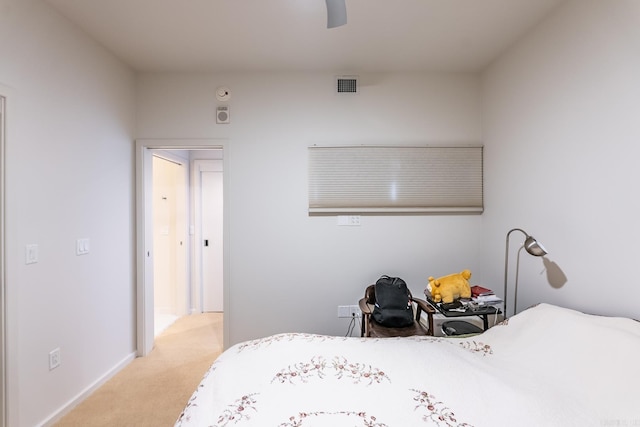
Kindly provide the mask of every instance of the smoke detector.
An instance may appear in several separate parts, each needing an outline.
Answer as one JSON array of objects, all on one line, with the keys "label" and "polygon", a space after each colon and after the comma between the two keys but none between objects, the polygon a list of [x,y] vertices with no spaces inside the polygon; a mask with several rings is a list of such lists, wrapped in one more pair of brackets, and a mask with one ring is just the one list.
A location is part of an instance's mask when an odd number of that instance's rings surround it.
[{"label": "smoke detector", "polygon": [[216,97],[218,101],[228,101],[231,97],[229,88],[224,86],[223,86],[216,88]]}]

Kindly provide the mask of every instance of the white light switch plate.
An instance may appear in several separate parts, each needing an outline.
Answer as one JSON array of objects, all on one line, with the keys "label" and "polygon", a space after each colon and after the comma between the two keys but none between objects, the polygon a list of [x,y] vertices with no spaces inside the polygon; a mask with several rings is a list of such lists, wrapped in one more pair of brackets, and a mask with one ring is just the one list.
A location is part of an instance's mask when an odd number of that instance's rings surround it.
[{"label": "white light switch plate", "polygon": [[77,239],[76,246],[76,255],[81,255],[88,254],[90,249],[90,243],[88,238],[83,238],[81,239]]},{"label": "white light switch plate", "polygon": [[25,264],[30,264],[37,263],[38,261],[38,245],[36,244],[27,244],[25,250]]}]

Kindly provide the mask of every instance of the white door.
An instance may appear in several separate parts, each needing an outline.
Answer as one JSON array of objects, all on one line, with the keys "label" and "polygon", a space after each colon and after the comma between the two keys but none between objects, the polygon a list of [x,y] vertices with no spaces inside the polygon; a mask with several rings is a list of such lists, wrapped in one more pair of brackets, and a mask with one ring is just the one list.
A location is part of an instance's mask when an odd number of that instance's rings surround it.
[{"label": "white door", "polygon": [[187,171],[181,158],[170,152],[163,151],[153,155],[153,221],[154,237],[153,241],[154,255],[154,315],[156,334],[187,312],[187,279],[186,260],[187,254],[186,227],[187,202],[186,198],[187,182]]},{"label": "white door", "polygon": [[202,255],[202,308],[204,312],[223,312],[223,198],[222,190],[223,186],[222,171],[215,170],[217,165],[221,166],[221,161],[211,160],[206,163],[213,163],[213,168],[201,168],[200,172],[201,180],[201,193]]}]

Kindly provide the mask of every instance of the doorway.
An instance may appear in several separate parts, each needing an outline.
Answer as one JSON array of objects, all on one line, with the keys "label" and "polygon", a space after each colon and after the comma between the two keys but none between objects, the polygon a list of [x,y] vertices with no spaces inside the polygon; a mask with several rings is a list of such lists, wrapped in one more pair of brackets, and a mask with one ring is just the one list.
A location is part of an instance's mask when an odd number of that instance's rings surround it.
[{"label": "doorway", "polygon": [[[202,294],[203,287],[195,280],[202,280],[202,268],[198,262],[200,256],[206,254],[205,248],[219,246],[222,296],[222,310],[224,319],[228,316],[228,268],[224,268],[228,262],[228,219],[225,187],[227,171],[226,164],[226,156],[222,155],[225,144],[225,140],[137,140],[136,145],[136,168],[137,194],[136,198],[137,224],[137,333],[138,355],[143,356],[152,351],[154,339],[154,315],[155,311],[154,280],[155,259],[158,255],[154,246],[153,197],[153,154],[162,151],[178,150],[190,153],[203,150],[220,153],[218,177],[220,178],[218,196],[222,201],[218,206],[221,223],[219,230],[222,237],[203,238],[202,227],[194,219],[194,214],[190,215],[185,226],[185,241],[190,240],[189,250],[185,253],[192,254],[190,262],[186,262],[187,276],[191,278],[185,298],[186,302],[182,307],[189,307],[191,312],[202,312],[205,308],[202,304],[205,299]],[[228,337],[228,322],[223,321],[223,341],[226,348]],[[165,227],[155,231],[161,234],[169,231]],[[209,188],[209,179],[205,177],[205,186]],[[198,198],[192,193],[191,197],[195,202]],[[195,170],[196,161],[190,163]],[[212,311],[208,306],[206,311]]]}]

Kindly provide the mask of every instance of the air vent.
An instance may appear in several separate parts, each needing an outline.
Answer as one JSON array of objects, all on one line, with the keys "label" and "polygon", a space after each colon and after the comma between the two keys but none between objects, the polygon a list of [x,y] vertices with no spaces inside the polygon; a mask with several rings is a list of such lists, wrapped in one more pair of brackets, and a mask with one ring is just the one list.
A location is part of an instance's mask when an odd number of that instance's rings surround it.
[{"label": "air vent", "polygon": [[342,94],[354,94],[358,93],[358,76],[338,76],[336,79],[336,89],[337,93]]}]

